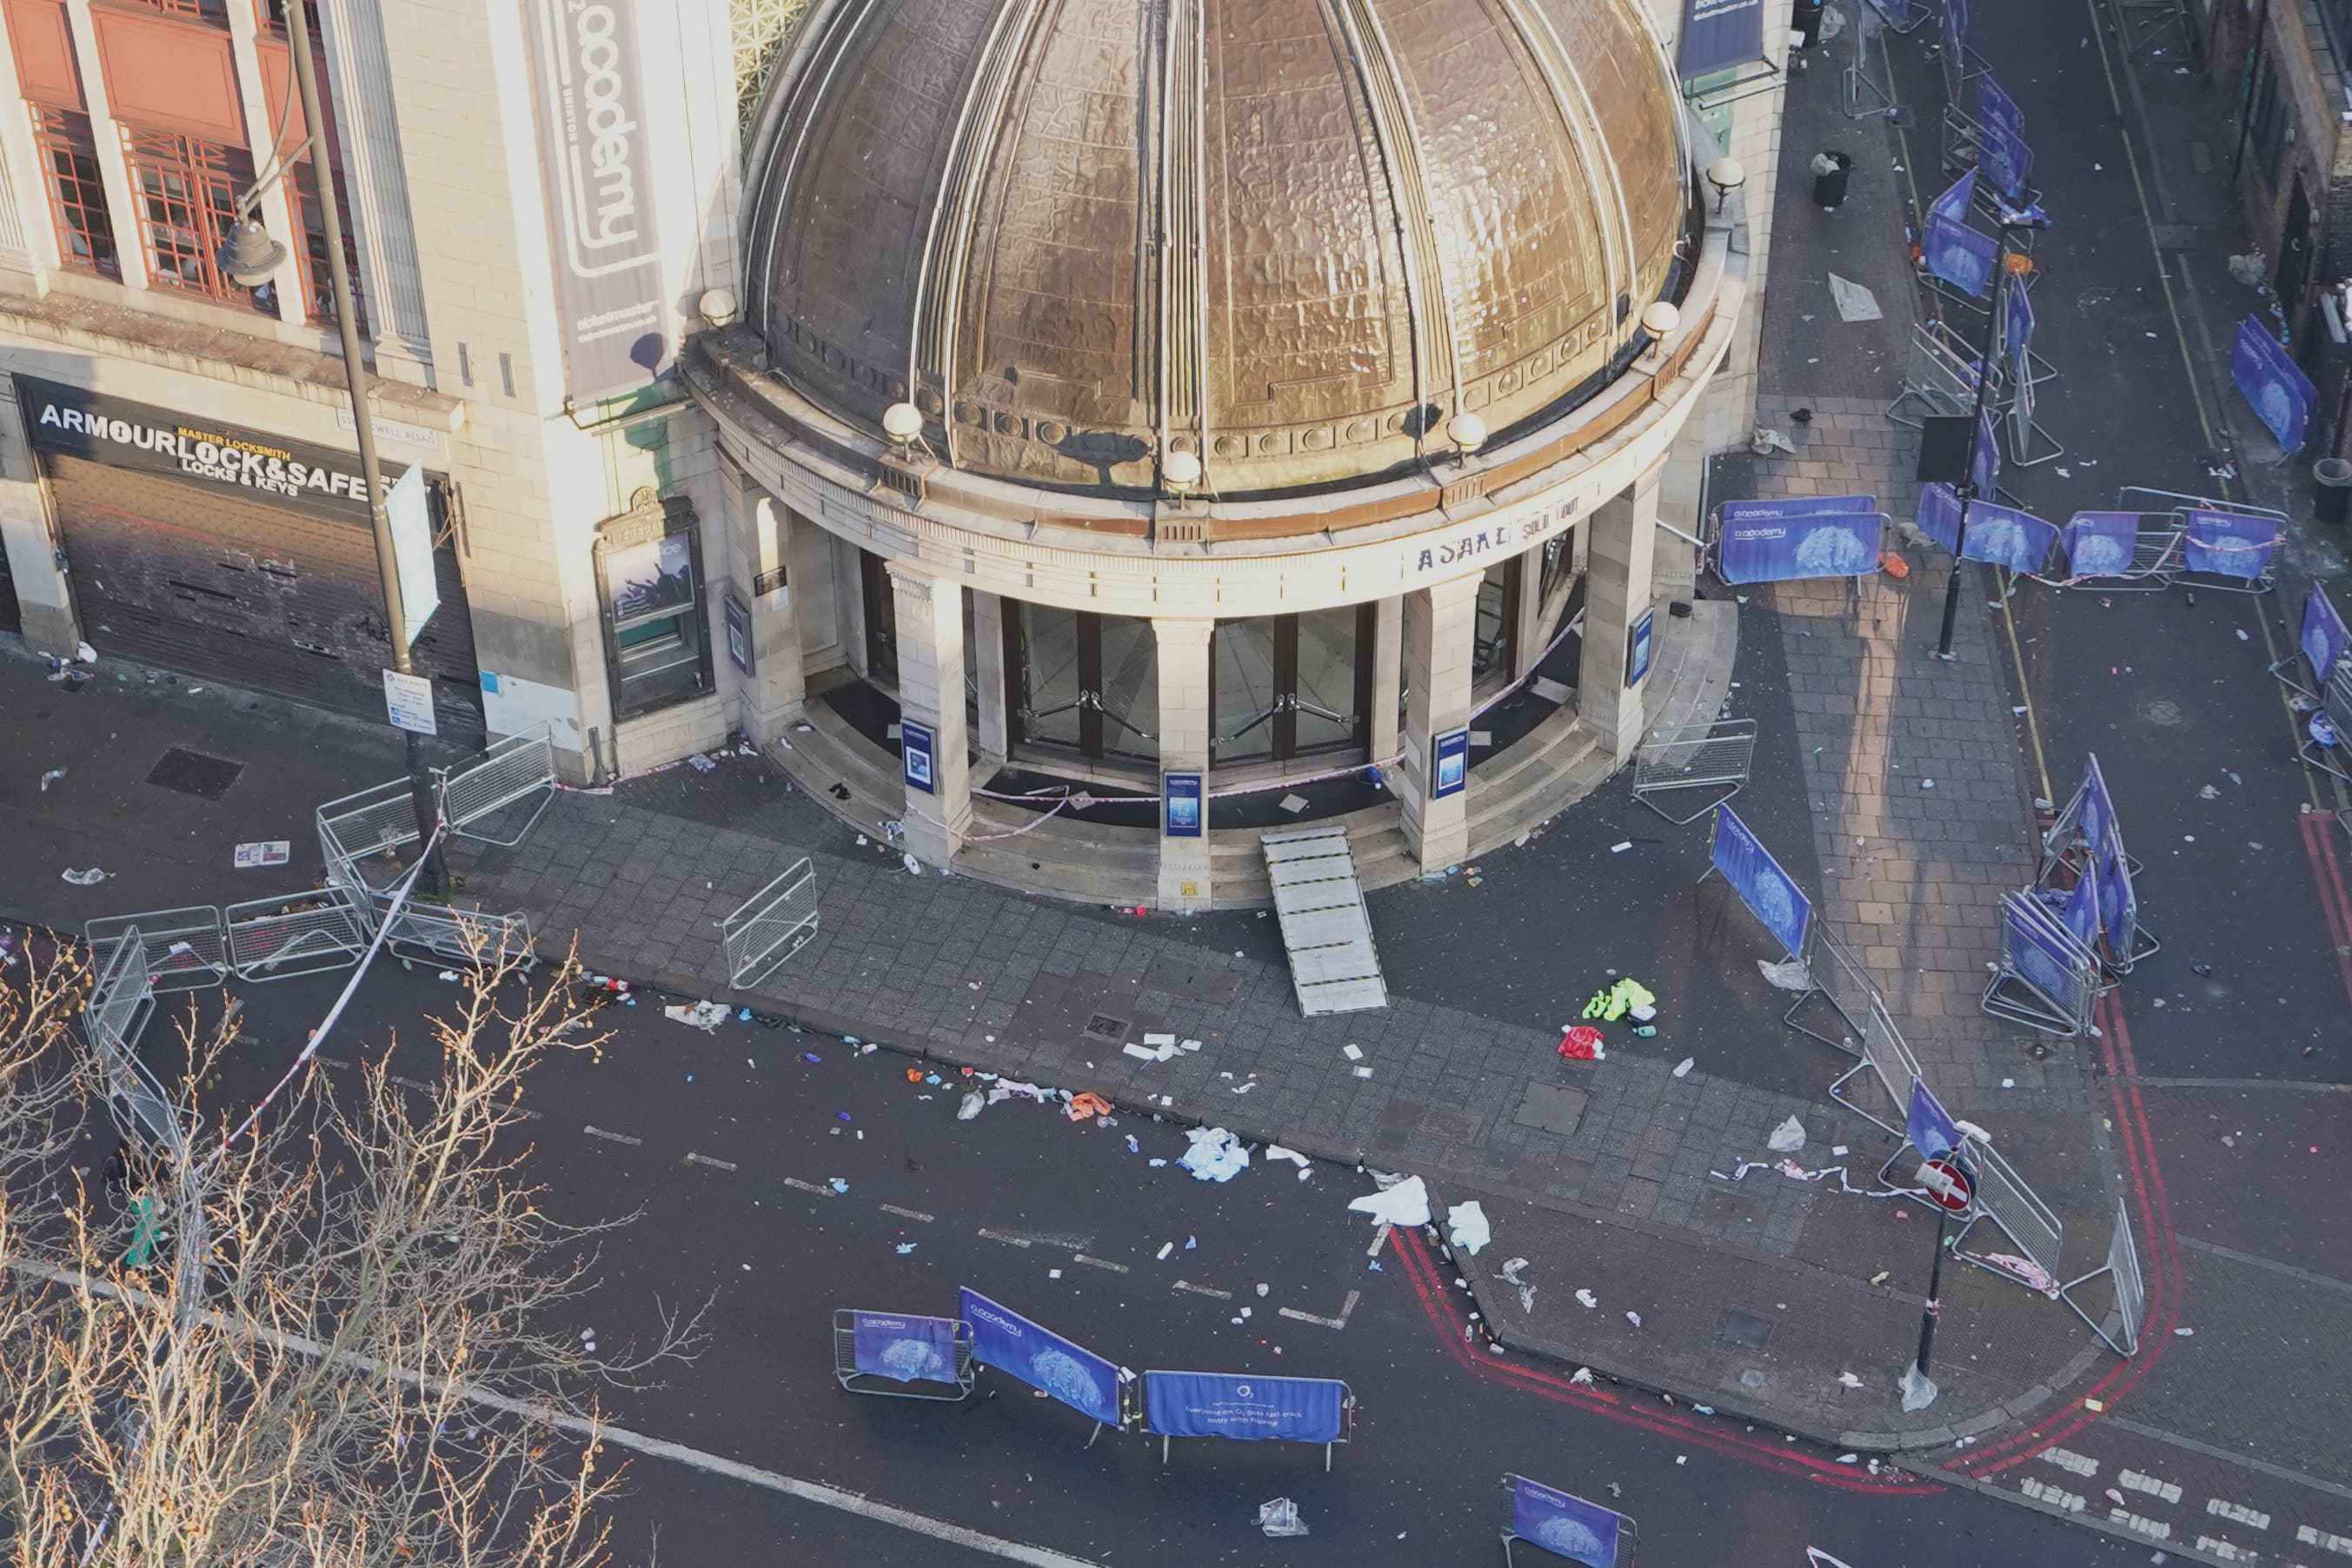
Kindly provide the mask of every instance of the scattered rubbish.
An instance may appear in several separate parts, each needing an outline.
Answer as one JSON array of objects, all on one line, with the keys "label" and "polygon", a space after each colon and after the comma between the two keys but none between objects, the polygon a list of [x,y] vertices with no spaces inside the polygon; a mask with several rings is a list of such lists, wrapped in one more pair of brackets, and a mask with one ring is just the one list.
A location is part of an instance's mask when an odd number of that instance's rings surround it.
[{"label": "scattered rubbish", "polygon": [[920,877],[925,869],[920,862],[910,853],[902,854],[902,866],[908,874]]},{"label": "scattered rubbish", "polygon": [[1349,1210],[1369,1215],[1379,1224],[1410,1227],[1430,1224],[1431,1209],[1425,1186],[1421,1177],[1412,1175],[1383,1189],[1350,1201]]},{"label": "scattered rubbish", "polygon": [[664,1010],[667,1018],[711,1033],[728,1017],[729,1010],[724,1005],[709,1001],[700,1001],[688,1005],[667,1005]]},{"label": "scattered rubbish", "polygon": [[1598,1306],[1597,1297],[1589,1288],[1580,1288],[1575,1292],[1575,1297],[1580,1304],[1589,1310],[1595,1310]]},{"label": "scattered rubbish", "polygon": [[1068,1120],[1077,1121],[1090,1118],[1113,1114],[1116,1109],[1112,1104],[1099,1096],[1089,1091],[1075,1095],[1067,1104],[1065,1113]]},{"label": "scattered rubbish", "polygon": [[1643,1321],[1641,1315],[1636,1311],[1628,1310],[1624,1315],[1629,1323],[1637,1330],[1643,1326]]},{"label": "scattered rubbish", "polygon": [[1812,989],[1809,967],[1802,959],[1791,959],[1781,962],[1757,961],[1759,971],[1769,984],[1785,991],[1800,993],[1809,992]]},{"label": "scattered rubbish", "polygon": [[1657,1028],[1653,1025],[1642,1024],[1635,1026],[1632,1032],[1638,1037],[1646,1038],[1654,1037],[1657,1034]]},{"label": "scattered rubbish", "polygon": [[98,654],[91,645],[85,641],[78,643],[76,657],[76,661],[84,664],[94,664],[98,658]]},{"label": "scattered rubbish", "polygon": [[1519,1271],[1528,1266],[1529,1260],[1524,1258],[1515,1257],[1504,1262],[1500,1269],[1500,1277],[1507,1283],[1517,1286],[1525,1283],[1519,1276]]},{"label": "scattered rubbish", "polygon": [[1276,803],[1279,808],[1289,814],[1296,815],[1305,810],[1310,803],[1307,798],[1294,793],[1287,793]]},{"label": "scattered rubbish", "polygon": [[1757,456],[1767,457],[1777,451],[1793,456],[1796,452],[1795,447],[1783,431],[1759,426],[1753,431],[1750,439],[1751,451]]},{"label": "scattered rubbish", "polygon": [[1134,1134],[1127,1134],[1125,1141],[1130,1153],[1140,1153],[1139,1142]]},{"label": "scattered rubbish", "polygon": [[1230,1092],[1235,1095],[1244,1095],[1254,1090],[1259,1085],[1254,1080],[1234,1086]]},{"label": "scattered rubbish", "polygon": [[1156,1256],[1158,1260],[1164,1261],[1173,1253],[1175,1243],[1171,1241],[1163,1244]]},{"label": "scattered rubbish", "polygon": [[833,1192],[838,1195],[845,1195],[849,1190],[849,1184],[845,1179],[835,1177],[828,1179],[827,1184]]},{"label": "scattered rubbish", "polygon": [[446,969],[438,973],[437,978],[445,983],[457,983],[459,978],[458,973],[453,969]]},{"label": "scattered rubbish", "polygon": [[1935,781],[1931,778],[1923,778],[1920,782],[1920,787],[1923,791],[1936,788]]},{"label": "scattered rubbish", "polygon": [[1899,1383],[1902,1408],[1907,1415],[1925,1409],[1936,1400],[1939,1392],[1936,1384],[1915,1363],[1906,1369]]},{"label": "scattered rubbish", "polygon": [[1278,1144],[1269,1144],[1264,1152],[1268,1160],[1286,1160],[1305,1169],[1309,1163],[1307,1156],[1298,1152]]},{"label": "scattered rubbish", "polygon": [[1858,1390],[1864,1386],[1863,1380],[1850,1371],[1841,1371],[1838,1379],[1840,1385],[1850,1390]]},{"label": "scattered rubbish", "polygon": [[1850,324],[1881,321],[1884,315],[1874,293],[1867,288],[1832,272],[1828,274],[1829,287],[1841,321]]},{"label": "scattered rubbish", "polygon": [[234,850],[233,868],[241,869],[289,864],[290,858],[290,844],[289,840],[240,842]]},{"label": "scattered rubbish", "polygon": [[1538,1292],[1538,1287],[1523,1284],[1517,1287],[1517,1291],[1524,1314],[1531,1314],[1534,1300]]},{"label": "scattered rubbish", "polygon": [[716,770],[717,764],[708,754],[698,752],[689,755],[687,761],[693,769],[699,773],[709,773]]},{"label": "scattered rubbish", "polygon": [[1374,1069],[1368,1066],[1359,1066],[1353,1069],[1353,1076],[1360,1079],[1369,1079],[1374,1076]]},{"label": "scattered rubbish", "polygon": [[1833,1145],[1831,1151],[1833,1157],[1843,1158],[1849,1154],[1849,1146],[1843,1144]]},{"label": "scattered rubbish", "polygon": [[1628,851],[1633,847],[1633,840],[1620,841],[1612,847],[1611,853],[1615,854],[1621,854]]},{"label": "scattered rubbish", "polygon": [[904,1256],[910,1254],[917,1249],[919,1244],[911,1242],[903,1242],[896,1244],[895,1250],[898,1255]]},{"label": "scattered rubbish", "polygon": [[2198,798],[2204,800],[2219,799],[2220,792],[2214,785],[2208,784],[2200,788],[2198,793]]},{"label": "scattered rubbish", "polygon": [[91,886],[105,880],[110,874],[101,868],[93,867],[85,871],[68,868],[61,874],[63,881],[79,886]]},{"label": "scattered rubbish", "polygon": [[47,771],[41,776],[39,783],[40,793],[47,793],[53,784],[67,777],[67,770],[60,768]]},{"label": "scattered rubbish", "polygon": [[1309,1533],[1307,1527],[1299,1521],[1297,1502],[1287,1498],[1277,1498],[1261,1505],[1258,1513],[1260,1527],[1265,1535],[1277,1538],[1302,1537]]},{"label": "scattered rubbish", "polygon": [[1270,1285],[1265,1282],[1259,1282],[1255,1287],[1255,1293],[1261,1299],[1266,1299],[1270,1293]]},{"label": "scattered rubbish", "polygon": [[1801,1150],[1807,1139],[1806,1131],[1799,1119],[1792,1114],[1774,1130],[1768,1139],[1768,1148],[1778,1153],[1790,1154]]},{"label": "scattered rubbish", "polygon": [[1593,1381],[1592,1374],[1589,1367],[1579,1366],[1570,1378],[1572,1384],[1590,1386]]},{"label": "scattered rubbish", "polygon": [[1063,1276],[1063,1271],[1057,1268],[1048,1269],[1048,1276],[1050,1279],[1060,1279]]},{"label": "scattered rubbish", "polygon": [[1151,1037],[1147,1036],[1147,1045],[1128,1044],[1122,1047],[1122,1054],[1148,1062],[1163,1062],[1171,1058],[1179,1052],[1171,1037],[1165,1045],[1154,1046],[1148,1043]]},{"label": "scattered rubbish", "polygon": [[1342,1053],[1350,1063],[1362,1061],[1364,1054],[1360,1047],[1351,1043],[1342,1047]]},{"label": "scattered rubbish", "polygon": [[1656,1001],[1655,994],[1632,977],[1622,977],[1591,999],[1580,1016],[1587,1019],[1599,1018],[1603,1021],[1616,1021],[1636,1008],[1653,1008]]},{"label": "scattered rubbish", "polygon": [[968,1121],[979,1116],[987,1104],[987,1097],[982,1090],[974,1089],[969,1091],[963,1096],[957,1113],[957,1121]]},{"label": "scattered rubbish", "polygon": [[1186,1251],[1191,1251],[1196,1249],[1198,1245],[1196,1236],[1189,1234],[1183,1247]]},{"label": "scattered rubbish", "polygon": [[2195,1330],[2189,1327],[2179,1327],[2172,1330],[2175,1337],[2193,1337]]},{"label": "scattered rubbish", "polygon": [[2235,634],[2240,641],[2249,641],[2250,637],[2248,633],[2242,628],[2236,628]]},{"label": "scattered rubbish", "polygon": [[1580,1060],[1596,1060],[1603,1058],[1605,1051],[1602,1036],[1600,1031],[1588,1026],[1579,1025],[1566,1027],[1557,1053],[1561,1057]]},{"label": "scattered rubbish", "polygon": [[[1229,1130],[1221,1128],[1192,1128],[1185,1132],[1192,1145],[1178,1163],[1200,1180],[1224,1183],[1249,1165],[1249,1152]],[[1188,1251],[1195,1245],[1189,1237],[1186,1246]]]},{"label": "scattered rubbish", "polygon": [[1475,1257],[1491,1241],[1491,1226],[1478,1201],[1471,1201],[1450,1205],[1447,1216],[1448,1237],[1451,1243]]},{"label": "scattered rubbish", "polygon": [[1695,1067],[1695,1058],[1685,1058],[1681,1060],[1672,1071],[1671,1076],[1676,1079],[1686,1078]]}]

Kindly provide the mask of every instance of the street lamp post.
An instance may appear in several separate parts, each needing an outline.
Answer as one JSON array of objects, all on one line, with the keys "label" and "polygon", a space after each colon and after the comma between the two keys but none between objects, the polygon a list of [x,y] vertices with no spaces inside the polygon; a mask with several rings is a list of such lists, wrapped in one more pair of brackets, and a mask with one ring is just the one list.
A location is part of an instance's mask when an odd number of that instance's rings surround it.
[{"label": "street lamp post", "polygon": [[[295,157],[309,150],[317,184],[333,308],[353,416],[362,480],[365,488],[379,577],[386,608],[394,668],[404,677],[415,674],[404,599],[383,492],[367,392],[368,384],[344,253],[335,174],[330,160],[310,46],[307,0],[285,0],[291,55],[307,137]],[[445,868],[436,835],[437,810],[419,733],[404,730],[407,776],[425,865],[418,880],[422,891],[439,894],[446,887]],[[236,281],[250,285],[264,281],[284,259],[286,251],[248,217],[239,218],[224,250],[224,267]],[[274,179],[282,178],[292,160],[281,158]],[[265,187],[257,185],[239,205],[246,207]]]}]

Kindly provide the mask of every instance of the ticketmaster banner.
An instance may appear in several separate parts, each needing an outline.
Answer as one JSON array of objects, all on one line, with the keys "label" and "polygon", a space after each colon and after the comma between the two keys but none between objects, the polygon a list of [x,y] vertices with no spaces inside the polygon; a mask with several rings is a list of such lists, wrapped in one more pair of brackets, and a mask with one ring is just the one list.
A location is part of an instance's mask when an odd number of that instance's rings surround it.
[{"label": "ticketmaster banner", "polygon": [[1118,1395],[1120,1371],[1115,1364],[965,1287],[960,1289],[959,1313],[971,1330],[973,1360],[998,1368],[1104,1425],[1119,1426]]},{"label": "ticketmaster banner", "polygon": [[2124,575],[2130,570],[2137,545],[2139,518],[2137,513],[2120,511],[2077,511],[2061,531],[2061,543],[2067,559],[2069,575],[2078,578]]},{"label": "ticketmaster banner", "polygon": [[1969,509],[1963,552],[1965,558],[2002,566],[2019,574],[2032,574],[2040,573],[2058,535],[2055,525],[2015,509],[1977,500]]},{"label": "ticketmaster banner", "polygon": [[2315,683],[2324,685],[2338,659],[2352,644],[2352,636],[2321,584],[2315,581],[2309,587],[2298,644],[2311,668]]},{"label": "ticketmaster banner", "polygon": [[1740,584],[1808,578],[1860,575],[1877,568],[1883,524],[1874,496],[1860,495],[1773,501],[1727,501],[1720,511],[1717,570],[1727,583]]},{"label": "ticketmaster banner", "polygon": [[1711,863],[1765,928],[1780,942],[1789,957],[1801,957],[1805,953],[1811,912],[1810,901],[1730,807],[1717,807],[1711,847]]},{"label": "ticketmaster banner", "polygon": [[1519,1476],[1512,1476],[1511,1533],[1519,1540],[1588,1568],[1615,1568],[1623,1517],[1612,1510]]},{"label": "ticketmaster banner", "polygon": [[1333,1380],[1285,1377],[1263,1377],[1169,1371],[1148,1371],[1144,1374],[1147,1432],[1172,1436],[1213,1436],[1244,1440],[1284,1440],[1329,1444],[1342,1437],[1345,1419],[1345,1384]]},{"label": "ticketmaster banner", "polygon": [[648,142],[637,30],[637,0],[528,0],[537,90],[535,94],[569,394],[578,403],[641,386],[671,366],[656,218],[656,169]]},{"label": "ticketmaster banner", "polygon": [[2233,346],[2233,379],[2264,425],[2270,429],[2284,452],[2291,454],[2301,449],[2316,397],[2316,387],[2279,342],[2252,316],[2242,321]]},{"label": "ticketmaster banner", "polygon": [[2187,512],[2183,558],[2189,570],[2257,581],[2266,574],[2281,536],[2275,519],[2195,508]]},{"label": "ticketmaster banner", "polygon": [[903,1382],[924,1381],[950,1384],[956,1383],[956,1320],[856,1311],[851,1315],[856,1371]]},{"label": "ticketmaster banner", "polygon": [[1937,213],[1929,217],[1924,245],[1925,262],[1930,272],[1972,298],[1985,295],[1991,281],[1997,249],[1997,242],[1958,220]]},{"label": "ticketmaster banner", "polygon": [[1921,489],[1916,521],[1919,530],[1948,552],[1957,552],[1961,521],[1961,504],[1957,489],[1951,484],[1936,482],[1924,485]]}]

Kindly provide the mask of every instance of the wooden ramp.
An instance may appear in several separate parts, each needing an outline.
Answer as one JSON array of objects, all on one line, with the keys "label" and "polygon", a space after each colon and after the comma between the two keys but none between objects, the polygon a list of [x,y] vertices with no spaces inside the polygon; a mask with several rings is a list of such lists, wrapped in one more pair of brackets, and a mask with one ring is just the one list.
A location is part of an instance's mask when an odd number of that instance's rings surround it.
[{"label": "wooden ramp", "polygon": [[1304,1015],[1313,1016],[1386,1007],[1388,999],[1345,826],[1334,824],[1264,833],[1261,841],[1298,1002]]}]

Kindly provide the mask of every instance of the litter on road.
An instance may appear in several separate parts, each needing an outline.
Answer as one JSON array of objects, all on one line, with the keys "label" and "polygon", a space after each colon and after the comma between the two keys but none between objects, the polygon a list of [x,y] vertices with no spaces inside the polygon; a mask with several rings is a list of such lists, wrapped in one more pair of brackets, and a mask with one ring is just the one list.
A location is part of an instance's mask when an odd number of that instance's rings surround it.
[{"label": "litter on road", "polygon": [[1431,1210],[1426,1188],[1421,1177],[1410,1176],[1388,1185],[1381,1190],[1350,1201],[1349,1211],[1368,1214],[1378,1223],[1391,1226],[1417,1226],[1430,1223]]},{"label": "litter on road", "polygon": [[1448,1236],[1450,1242],[1475,1257],[1492,1239],[1490,1225],[1478,1201],[1469,1201],[1450,1205],[1447,1217]]},{"label": "litter on road", "polygon": [[[1178,1163],[1197,1179],[1224,1184],[1249,1165],[1249,1151],[1230,1131],[1223,1128],[1194,1128],[1185,1131],[1191,1146]],[[1194,1245],[1188,1239],[1188,1250]]]},{"label": "litter on road", "polygon": [[715,1032],[716,1026],[729,1017],[729,1009],[722,1004],[702,1000],[688,1005],[668,1005],[663,1010],[667,1018],[709,1032]]},{"label": "litter on road", "polygon": [[79,886],[92,886],[106,879],[109,874],[101,868],[93,867],[87,870],[67,869],[61,873],[62,879],[68,883]]},{"label": "litter on road", "polygon": [[1768,1139],[1768,1148],[1776,1153],[1791,1154],[1801,1150],[1808,1139],[1805,1130],[1797,1116],[1791,1115],[1771,1131]]}]

